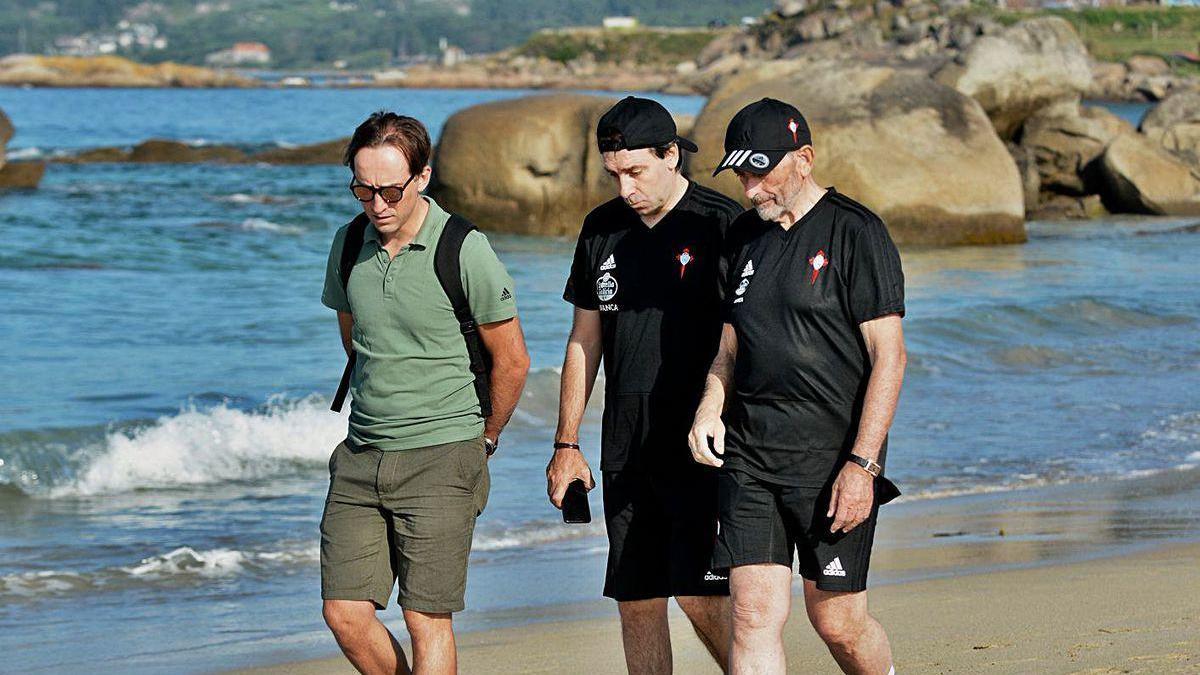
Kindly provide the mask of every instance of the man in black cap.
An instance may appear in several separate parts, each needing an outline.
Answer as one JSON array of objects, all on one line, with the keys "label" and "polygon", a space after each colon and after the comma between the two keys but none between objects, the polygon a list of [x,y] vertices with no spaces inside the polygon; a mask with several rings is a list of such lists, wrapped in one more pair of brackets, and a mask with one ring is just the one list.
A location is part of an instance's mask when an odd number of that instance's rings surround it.
[{"label": "man in black cap", "polygon": [[796,107],[765,98],[742,109],[729,124],[725,141],[726,155],[716,171],[735,170],[753,207],[734,222],[724,267],[725,326],[688,442],[698,463],[724,468],[719,477],[720,535],[713,561],[717,569],[730,568],[733,642],[730,664],[732,672],[785,673],[782,629],[789,613],[792,555],[797,553],[808,617],[844,672],[884,675],[893,669],[886,632],[867,611],[866,580],[878,506],[899,494],[881,473],[906,361],[901,321],[904,311],[903,277],[898,253],[882,221],[862,204],[817,184],[813,176],[814,151],[808,126]]},{"label": "man in black cap", "polygon": [[578,444],[578,429],[602,359],[605,367],[605,403],[602,430],[601,463],[605,517],[610,546],[604,594],[618,601],[627,666],[630,673],[668,673],[672,664],[666,600],[674,596],[714,659],[724,668],[728,650],[728,578],[710,568],[717,527],[716,470],[692,462],[686,438],[720,334],[719,261],[728,224],[743,210],[736,202],[685,177],[682,170],[683,151],[696,152],[696,145],[680,136],[668,111],[655,101],[629,97],[616,104],[600,120],[597,131],[599,150],[619,196],[591,211],[583,224],[563,298],[574,305],[574,321],[563,364],[559,418],[554,454],[547,471],[550,501],[559,508],[569,483],[579,478],[591,489],[593,477]]}]

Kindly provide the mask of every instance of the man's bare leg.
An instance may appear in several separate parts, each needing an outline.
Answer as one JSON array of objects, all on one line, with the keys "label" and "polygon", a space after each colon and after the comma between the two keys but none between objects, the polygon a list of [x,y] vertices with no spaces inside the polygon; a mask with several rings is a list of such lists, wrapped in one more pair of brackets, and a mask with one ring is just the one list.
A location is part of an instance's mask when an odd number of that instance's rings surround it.
[{"label": "man's bare leg", "polygon": [[728,596],[678,596],[676,601],[687,616],[695,632],[714,660],[724,672],[728,670],[730,635],[730,605]]},{"label": "man's bare leg", "polygon": [[454,675],[457,671],[457,658],[455,638],[453,632],[452,613],[427,613],[404,609],[404,618],[412,641],[413,657],[413,672],[417,675]]},{"label": "man's bare leg", "polygon": [[732,643],[729,672],[735,674],[786,675],[786,662],[782,633],[790,611],[792,571],[790,567],[776,564],[756,564],[732,567],[730,575],[732,630]]},{"label": "man's bare leg", "polygon": [[667,618],[667,601],[665,597],[645,600],[618,602],[627,670],[630,675],[666,675],[671,673],[673,666],[669,628]]},{"label": "man's bare leg", "polygon": [[868,613],[867,592],[849,593],[817,590],[814,581],[804,580],[805,605],[810,621],[843,671],[858,675],[887,675],[892,667],[892,656],[888,639],[883,627]]},{"label": "man's bare leg", "polygon": [[326,600],[323,604],[324,618],[345,656],[357,670],[365,675],[407,675],[411,673],[403,651],[396,639],[377,617],[374,604],[370,601]]}]

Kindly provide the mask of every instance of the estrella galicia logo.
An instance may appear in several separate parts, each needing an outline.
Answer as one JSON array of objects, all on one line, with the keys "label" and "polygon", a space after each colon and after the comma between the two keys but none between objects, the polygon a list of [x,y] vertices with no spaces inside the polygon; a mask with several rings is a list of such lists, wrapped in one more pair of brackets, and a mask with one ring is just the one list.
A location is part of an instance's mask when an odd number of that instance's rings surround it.
[{"label": "estrella galicia logo", "polygon": [[749,162],[754,168],[763,169],[767,167],[769,163],[769,159],[764,153],[755,153],[749,157]]},{"label": "estrella galicia logo", "polygon": [[596,290],[597,298],[602,302],[607,302],[616,296],[618,288],[618,282],[611,274],[607,273],[598,278],[596,282]]}]

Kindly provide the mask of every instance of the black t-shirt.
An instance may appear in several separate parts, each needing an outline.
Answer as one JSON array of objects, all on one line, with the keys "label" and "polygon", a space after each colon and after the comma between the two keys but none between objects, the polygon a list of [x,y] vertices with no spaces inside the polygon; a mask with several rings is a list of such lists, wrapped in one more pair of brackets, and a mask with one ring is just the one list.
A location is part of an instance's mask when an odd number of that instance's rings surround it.
[{"label": "black t-shirt", "polygon": [[605,390],[601,470],[616,471],[632,464],[690,460],[686,437],[719,341],[722,319],[719,269],[727,226],[744,209],[736,202],[693,181],[678,204],[651,229],[618,197],[596,208],[585,218],[563,298],[580,308],[599,311],[602,325]]},{"label": "black t-shirt", "polygon": [[747,211],[732,224],[728,254],[722,268],[726,320],[734,327],[738,341],[734,378],[735,393],[727,410],[726,466],[774,483],[821,488],[831,479],[854,444],[870,372],[870,360],[858,325],[889,314],[904,314],[904,281],[898,252],[881,220],[866,207],[830,189],[807,214],[786,231],[778,223],[762,221],[754,210]]}]

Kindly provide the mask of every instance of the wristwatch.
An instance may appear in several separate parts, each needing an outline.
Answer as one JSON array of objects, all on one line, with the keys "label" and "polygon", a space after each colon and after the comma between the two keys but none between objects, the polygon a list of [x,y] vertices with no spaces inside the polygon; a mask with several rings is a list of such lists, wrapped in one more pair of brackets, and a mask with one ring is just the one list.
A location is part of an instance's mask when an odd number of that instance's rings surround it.
[{"label": "wristwatch", "polygon": [[486,454],[489,457],[493,455],[497,451],[498,447],[498,440],[494,441],[488,437],[484,436],[483,441]]},{"label": "wristwatch", "polygon": [[852,453],[848,455],[849,460],[863,468],[868,473],[874,477],[879,477],[882,470],[882,466],[874,460],[868,459]]}]

